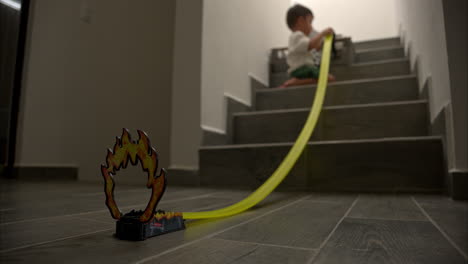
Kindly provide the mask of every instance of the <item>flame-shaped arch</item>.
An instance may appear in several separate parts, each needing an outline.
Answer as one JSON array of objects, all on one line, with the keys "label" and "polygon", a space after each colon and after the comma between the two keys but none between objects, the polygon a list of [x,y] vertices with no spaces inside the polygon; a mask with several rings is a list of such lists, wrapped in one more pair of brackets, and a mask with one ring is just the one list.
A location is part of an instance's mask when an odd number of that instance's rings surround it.
[{"label": "flame-shaped arch", "polygon": [[155,149],[151,147],[149,138],[145,132],[138,130],[139,139],[136,142],[132,140],[128,129],[123,128],[122,137],[117,137],[113,150],[109,149],[106,158],[106,165],[101,165],[101,172],[105,182],[106,205],[109,209],[111,214],[114,219],[120,219],[122,214],[118,207],[114,198],[114,194],[115,184],[113,176],[122,168],[126,168],[130,159],[131,165],[136,165],[140,161],[142,168],[147,174],[148,179],[146,186],[152,189],[151,197],[144,211],[139,220],[142,222],[149,222],[154,216],[155,209],[165,190],[166,184],[166,172],[162,168],[160,175],[156,176],[158,165],[158,158]]}]

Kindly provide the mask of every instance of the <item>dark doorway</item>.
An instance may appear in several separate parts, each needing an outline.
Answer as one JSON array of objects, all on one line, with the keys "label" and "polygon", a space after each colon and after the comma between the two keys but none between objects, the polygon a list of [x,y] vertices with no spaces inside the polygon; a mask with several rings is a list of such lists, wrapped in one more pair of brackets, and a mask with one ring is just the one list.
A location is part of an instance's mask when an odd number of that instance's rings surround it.
[{"label": "dark doorway", "polygon": [[29,6],[29,0],[0,0],[0,172],[1,176],[10,175],[14,164],[17,126],[18,120],[19,102],[21,89],[23,65]]}]

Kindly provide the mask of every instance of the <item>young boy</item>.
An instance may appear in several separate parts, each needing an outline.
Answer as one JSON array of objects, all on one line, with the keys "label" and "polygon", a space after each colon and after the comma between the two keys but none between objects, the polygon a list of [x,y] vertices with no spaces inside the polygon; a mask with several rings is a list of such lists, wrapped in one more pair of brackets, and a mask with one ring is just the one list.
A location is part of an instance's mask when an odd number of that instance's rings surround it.
[{"label": "young boy", "polygon": [[[321,49],[323,43],[322,39],[326,36],[333,33],[333,28],[328,28],[321,32],[313,32],[312,23],[314,17],[311,10],[301,5],[296,4],[287,11],[287,23],[292,32],[289,41],[287,60],[289,67],[288,73],[292,78],[285,82],[281,87],[284,87],[317,83],[319,72],[320,57],[317,51]],[[329,82],[335,80],[334,76],[330,74],[328,77]],[[312,35],[312,37],[307,36]]]}]

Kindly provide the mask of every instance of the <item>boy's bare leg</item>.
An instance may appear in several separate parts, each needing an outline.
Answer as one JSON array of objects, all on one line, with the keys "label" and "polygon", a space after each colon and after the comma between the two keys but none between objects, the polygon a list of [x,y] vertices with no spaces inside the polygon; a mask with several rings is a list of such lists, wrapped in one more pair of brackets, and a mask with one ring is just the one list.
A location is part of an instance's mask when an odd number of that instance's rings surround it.
[{"label": "boy's bare leg", "polygon": [[[288,80],[279,87],[282,88],[293,86],[298,86],[302,85],[315,84],[317,83],[317,79],[310,78],[304,79],[293,78]],[[328,75],[328,80],[329,82],[333,82],[336,81],[336,78],[331,74]]]},{"label": "boy's bare leg", "polygon": [[293,86],[297,86],[311,84],[316,84],[318,80],[310,78],[304,79],[292,78],[287,81],[281,86],[279,87],[283,88]]}]

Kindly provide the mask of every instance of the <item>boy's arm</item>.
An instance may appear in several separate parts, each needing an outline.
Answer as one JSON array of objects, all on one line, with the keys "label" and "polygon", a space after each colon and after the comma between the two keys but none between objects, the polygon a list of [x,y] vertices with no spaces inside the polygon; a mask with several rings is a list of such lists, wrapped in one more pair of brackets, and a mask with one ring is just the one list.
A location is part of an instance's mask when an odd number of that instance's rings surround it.
[{"label": "boy's arm", "polygon": [[311,38],[309,43],[308,50],[313,50],[311,49],[320,50],[321,48],[323,43],[322,40],[324,37],[330,34],[333,34],[333,29],[331,28],[327,28],[312,38]]}]

